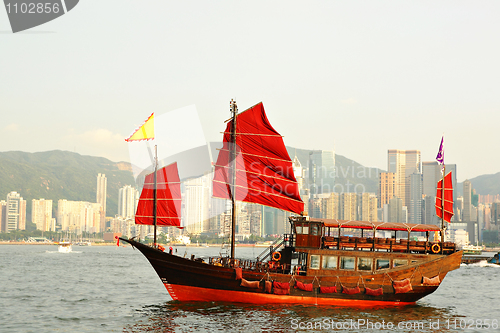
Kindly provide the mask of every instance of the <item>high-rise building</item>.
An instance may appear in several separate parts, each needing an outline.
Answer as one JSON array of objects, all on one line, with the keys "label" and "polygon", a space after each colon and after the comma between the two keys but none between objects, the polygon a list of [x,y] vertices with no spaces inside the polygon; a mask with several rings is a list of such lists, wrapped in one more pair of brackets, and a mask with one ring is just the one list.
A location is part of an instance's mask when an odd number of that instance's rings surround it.
[{"label": "high-rise building", "polygon": [[357,193],[341,193],[340,195],[339,204],[340,208],[339,211],[340,215],[340,219],[347,220],[357,220]]},{"label": "high-rise building", "polygon": [[388,150],[388,172],[395,173],[396,195],[397,197],[402,199],[403,205],[408,207],[410,202],[410,175],[416,171],[421,174],[421,155],[419,150]]},{"label": "high-rise building", "polygon": [[442,178],[441,170],[441,166],[435,161],[426,161],[422,163],[423,187],[423,194],[426,196],[431,196],[436,197],[437,182]]},{"label": "high-rise building", "polygon": [[462,214],[464,223],[465,222],[470,222],[471,220],[471,213],[472,205],[471,201],[472,189],[472,185],[470,181],[466,179],[463,183],[463,206],[464,204],[463,210],[463,214]]},{"label": "high-rise building", "polygon": [[309,186],[311,197],[312,199],[317,194],[334,192],[335,180],[335,155],[334,151],[328,151],[320,150],[318,151],[310,151],[309,155],[308,176]]},{"label": "high-rise building", "polygon": [[426,224],[440,225],[438,218],[436,214],[435,201],[435,196],[425,196],[424,199],[424,207],[425,207],[424,211],[425,211],[423,223]]},{"label": "high-rise building", "polygon": [[32,221],[36,226],[36,230],[47,231],[55,231],[55,220],[52,216],[52,200],[38,199],[40,200],[34,199],[32,201]]},{"label": "high-rise building", "polygon": [[60,226],[62,231],[68,231],[74,233],[80,234],[83,232],[89,232],[91,233],[105,231],[102,228],[104,219],[102,207],[99,203],[92,203],[80,201],[69,201],[65,199],[59,199],[58,203],[57,222]]},{"label": "high-rise building", "polygon": [[211,183],[209,175],[204,175],[204,176],[187,180],[184,183],[184,195],[183,199],[184,205],[184,214],[182,214],[186,228],[188,233],[198,235],[202,233],[209,232],[210,225],[209,220],[209,203],[211,195],[210,186]]},{"label": "high-rise building", "polygon": [[420,224],[422,223],[423,202],[422,197],[422,174],[415,171],[410,177],[410,195],[409,216],[409,223]]},{"label": "high-rise building", "polygon": [[139,197],[139,193],[133,186],[127,185],[119,189],[118,208],[118,216],[125,218],[134,218],[137,207]]},{"label": "high-rise building", "polygon": [[330,219],[338,219],[339,217],[339,194],[337,193],[330,193],[330,195],[322,200],[322,204],[323,218]]},{"label": "high-rise building", "polygon": [[7,219],[6,218],[7,207],[7,203],[5,200],[1,200],[0,203],[0,232],[7,232],[7,228],[6,223]]},{"label": "high-rise building", "polygon": [[391,172],[381,172],[379,175],[379,204],[381,208],[386,204],[388,204],[390,199],[395,196],[395,173]]},{"label": "high-rise building", "polygon": [[26,201],[21,197],[19,193],[14,191],[7,194],[6,207],[6,231],[8,232],[16,230],[25,230],[26,222]]},{"label": "high-rise building", "polygon": [[103,210],[104,214],[105,217],[106,213],[106,206],[107,186],[107,179],[104,174],[99,173],[97,177],[97,185],[96,198],[96,202],[100,204]]},{"label": "high-rise building", "polygon": [[357,211],[358,215],[356,219],[364,221],[370,221],[374,222],[378,220],[377,213],[377,198],[375,194],[371,193],[368,193],[358,193],[357,204],[358,208]]},{"label": "high-rise building", "polygon": [[394,197],[390,199],[388,207],[388,222],[405,222],[403,208],[402,199],[401,199],[397,197]]}]

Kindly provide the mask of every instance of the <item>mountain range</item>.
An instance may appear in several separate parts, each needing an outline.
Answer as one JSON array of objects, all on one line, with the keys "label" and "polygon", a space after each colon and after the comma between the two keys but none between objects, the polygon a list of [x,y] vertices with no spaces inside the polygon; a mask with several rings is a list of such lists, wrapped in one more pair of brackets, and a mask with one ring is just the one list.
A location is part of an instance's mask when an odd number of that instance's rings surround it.
[{"label": "mountain range", "polygon": [[[118,208],[118,192],[121,187],[135,184],[129,162],[114,162],[102,157],[86,156],[72,152],[55,150],[35,153],[19,152],[21,151],[0,152],[0,200],[5,200],[8,193],[12,191],[18,192],[27,202],[27,220],[31,222],[31,199],[53,199],[53,205],[54,217],[57,210],[57,200],[64,199],[75,201],[81,201],[96,202],[97,174],[102,172],[107,178],[107,216],[116,216]],[[378,174],[384,170],[365,167],[349,158],[339,155],[335,156],[336,173],[335,188],[337,192],[342,190],[346,192],[362,191],[376,193],[378,185]],[[483,175],[470,179],[477,194],[500,194],[500,172],[492,175]],[[305,168],[308,164],[310,150],[286,147],[292,160],[296,156]],[[463,187],[459,184],[457,190],[460,194]]]},{"label": "mountain range", "polygon": [[72,152],[55,150],[35,153],[29,153],[17,151],[5,152],[0,152],[0,200],[5,200],[8,193],[12,191],[18,192],[27,202],[27,221],[31,221],[32,199],[44,199],[53,200],[53,207],[54,217],[57,210],[57,200],[66,199],[72,201],[81,201],[96,202],[97,176],[99,172],[107,176],[107,203],[106,216],[113,216],[117,213],[118,199],[118,190],[125,185],[134,185],[134,180],[129,163],[123,162],[116,163],[101,157],[85,156]]}]

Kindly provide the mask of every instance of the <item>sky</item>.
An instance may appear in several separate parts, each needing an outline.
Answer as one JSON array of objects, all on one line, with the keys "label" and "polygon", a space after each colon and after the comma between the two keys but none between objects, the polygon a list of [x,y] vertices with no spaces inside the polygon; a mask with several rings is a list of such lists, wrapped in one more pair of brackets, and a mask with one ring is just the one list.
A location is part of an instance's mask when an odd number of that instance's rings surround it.
[{"label": "sky", "polygon": [[[443,133],[445,137],[445,162],[456,164],[458,181],[500,172],[500,156],[498,152],[500,117],[500,1],[494,1],[250,1],[181,1],[81,0],[73,10],[55,20],[23,32],[12,34],[5,8],[0,8],[0,152],[64,150],[121,161],[130,161],[126,139],[153,111],[156,115],[195,105],[206,141],[220,141],[229,114],[229,101],[235,98],[241,111],[261,101],[274,128],[283,135],[286,145],[299,148],[332,150],[365,166],[387,169],[387,149],[419,149],[423,161],[434,161]],[[186,133],[199,127],[188,128]]]}]

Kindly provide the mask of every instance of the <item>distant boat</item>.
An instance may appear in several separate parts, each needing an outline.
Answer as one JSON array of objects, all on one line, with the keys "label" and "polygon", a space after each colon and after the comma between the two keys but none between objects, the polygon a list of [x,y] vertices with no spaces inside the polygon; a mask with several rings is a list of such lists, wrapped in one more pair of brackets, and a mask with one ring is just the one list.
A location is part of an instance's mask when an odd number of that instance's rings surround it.
[{"label": "distant boat", "polygon": [[469,245],[471,244],[467,245],[464,245],[460,248],[462,249],[464,254],[468,255],[472,254],[477,255],[483,254],[482,253],[483,248],[480,246]]},{"label": "distant boat", "polygon": [[491,264],[495,264],[500,265],[500,257],[499,259],[500,252],[498,253],[496,253],[492,258],[487,261],[487,262]]},{"label": "distant boat", "polygon": [[58,252],[63,253],[68,253],[72,252],[72,243],[68,241],[61,241],[63,242],[59,242],[58,247]]}]

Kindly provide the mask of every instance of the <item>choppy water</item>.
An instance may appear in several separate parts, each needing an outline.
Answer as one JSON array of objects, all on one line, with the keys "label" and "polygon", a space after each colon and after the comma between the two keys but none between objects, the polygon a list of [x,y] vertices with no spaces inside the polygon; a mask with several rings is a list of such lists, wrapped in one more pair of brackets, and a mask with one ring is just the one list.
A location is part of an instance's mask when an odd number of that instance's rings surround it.
[{"label": "choppy water", "polygon": [[[0,332],[223,332],[287,332],[291,331],[314,332],[318,331],[359,332],[483,332],[500,331],[500,266],[483,264],[464,265],[458,270],[449,273],[437,291],[421,300],[416,305],[398,308],[358,309],[312,306],[266,306],[211,303],[196,303],[188,304],[173,302],[154,271],[141,253],[129,247],[74,247],[72,253],[57,253],[57,246],[41,245],[37,246],[3,245],[0,249]],[[177,254],[205,256],[218,254],[219,248],[190,248],[180,247]],[[237,256],[244,258],[254,258],[261,252],[258,248],[237,248]]]}]

